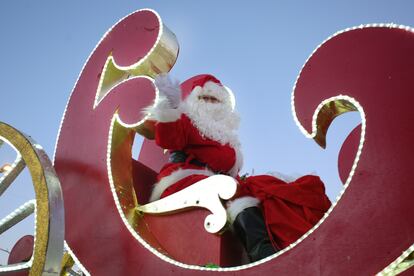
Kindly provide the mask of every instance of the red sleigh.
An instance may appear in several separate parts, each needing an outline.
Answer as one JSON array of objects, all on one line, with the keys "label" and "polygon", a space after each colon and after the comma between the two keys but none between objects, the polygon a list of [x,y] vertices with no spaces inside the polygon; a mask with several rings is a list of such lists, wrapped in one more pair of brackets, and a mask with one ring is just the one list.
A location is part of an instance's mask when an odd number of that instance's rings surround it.
[{"label": "red sleigh", "polygon": [[[159,217],[136,213],[136,207],[145,203],[150,185],[154,182],[155,174],[165,157],[148,142],[144,143],[141,155],[136,162],[130,154],[136,131],[146,134],[145,118],[139,111],[150,104],[156,95],[151,77],[160,72],[168,72],[174,64],[178,51],[174,36],[162,23],[158,15],[151,10],[142,10],[127,16],[112,28],[97,46],[87,62],[72,93],[63,119],[53,164],[63,189],[66,248],[83,270],[95,275],[200,275],[204,274],[249,275],[253,273],[307,275],[343,275],[351,273],[368,274],[393,272],[413,273],[414,221],[410,212],[414,190],[410,179],[413,134],[411,101],[413,97],[414,37],[412,29],[393,25],[375,25],[359,27],[336,34],[318,47],[304,66],[295,85],[292,104],[295,119],[303,133],[324,147],[327,129],[334,118],[348,111],[356,111],[361,114],[362,124],[345,141],[340,154],[339,169],[344,182],[344,190],[325,218],[302,238],[275,256],[257,263],[242,265],[240,251],[230,235],[215,236],[205,231],[203,226],[207,211],[195,210]],[[38,253],[35,239],[35,262],[22,263],[19,269],[38,275],[49,270],[60,271],[60,258],[51,258],[46,248]],[[11,132],[3,123],[0,136],[13,144],[15,137],[6,135]],[[55,236],[58,252],[63,246],[60,236],[46,235],[49,239]],[[6,274],[18,266],[0,267],[0,273]],[[52,199],[35,199],[44,205]],[[222,267],[204,267],[208,263],[218,264]],[[31,167],[33,159],[26,159],[26,164]],[[40,196],[44,190],[40,189],[36,196]],[[53,217],[45,219],[50,223]]]}]

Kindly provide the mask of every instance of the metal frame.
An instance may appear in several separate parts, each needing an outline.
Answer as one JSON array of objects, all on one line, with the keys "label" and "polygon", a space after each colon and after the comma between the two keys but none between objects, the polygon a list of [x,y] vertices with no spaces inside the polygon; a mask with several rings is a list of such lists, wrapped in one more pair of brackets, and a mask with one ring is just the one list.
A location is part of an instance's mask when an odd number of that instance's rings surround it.
[{"label": "metal frame", "polygon": [[34,212],[35,214],[35,220],[34,247],[32,257],[28,262],[4,266],[0,267],[0,274],[18,271],[25,271],[29,270],[29,275],[55,275],[60,273],[63,253],[64,227],[64,213],[63,198],[60,183],[51,162],[42,147],[28,136],[9,125],[0,121],[0,140],[7,143],[16,150],[17,154],[16,161],[12,164],[12,169],[6,172],[0,180],[0,195],[10,186],[26,165],[31,175],[33,183],[36,199],[27,202],[0,221],[0,234],[6,231]]}]

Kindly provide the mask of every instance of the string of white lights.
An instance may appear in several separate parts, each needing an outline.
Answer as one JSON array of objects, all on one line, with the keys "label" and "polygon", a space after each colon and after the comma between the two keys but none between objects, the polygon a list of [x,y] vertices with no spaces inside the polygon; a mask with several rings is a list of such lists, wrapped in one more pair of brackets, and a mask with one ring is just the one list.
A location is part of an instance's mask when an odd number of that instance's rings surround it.
[{"label": "string of white lights", "polygon": [[79,268],[85,276],[90,276],[90,272],[85,268],[76,256],[66,241],[65,239],[64,243],[64,247],[65,249],[70,255],[74,261],[75,263]]},{"label": "string of white lights", "polygon": [[407,249],[407,250],[403,252],[401,256],[400,256],[393,262],[376,275],[379,276],[387,276],[396,275],[409,268],[413,266],[414,266],[414,261],[408,262],[407,262],[405,266],[401,266],[406,262],[404,262],[410,254],[414,252],[414,244]]}]

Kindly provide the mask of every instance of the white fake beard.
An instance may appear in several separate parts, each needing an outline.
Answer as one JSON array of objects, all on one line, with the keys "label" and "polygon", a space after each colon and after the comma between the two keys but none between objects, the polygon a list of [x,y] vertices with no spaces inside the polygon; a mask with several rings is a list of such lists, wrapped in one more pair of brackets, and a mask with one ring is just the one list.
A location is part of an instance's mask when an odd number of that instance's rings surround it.
[{"label": "white fake beard", "polygon": [[203,137],[206,137],[218,142],[223,145],[228,144],[235,148],[239,148],[240,145],[237,132],[239,126],[240,118],[238,114],[233,110],[229,99],[220,99],[219,97],[220,103],[215,103],[207,102],[197,97],[201,94],[199,93],[191,93],[183,104],[183,112],[187,115]]}]

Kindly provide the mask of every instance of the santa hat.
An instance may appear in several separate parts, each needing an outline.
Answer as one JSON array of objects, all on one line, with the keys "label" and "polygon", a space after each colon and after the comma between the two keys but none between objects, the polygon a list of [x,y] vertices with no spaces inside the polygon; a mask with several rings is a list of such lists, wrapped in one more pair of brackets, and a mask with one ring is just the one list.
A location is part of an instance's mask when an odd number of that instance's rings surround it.
[{"label": "santa hat", "polygon": [[179,119],[183,109],[177,107],[186,105],[187,106],[192,106],[197,105],[198,99],[200,95],[211,96],[216,98],[227,106],[234,110],[235,102],[233,94],[229,89],[222,85],[218,79],[209,74],[204,74],[195,76],[185,81],[180,85],[176,82],[172,82],[168,75],[164,74],[155,80],[155,81],[160,93],[154,104],[146,108],[144,112],[148,115],[148,120],[152,120],[160,122],[171,122]]}]

